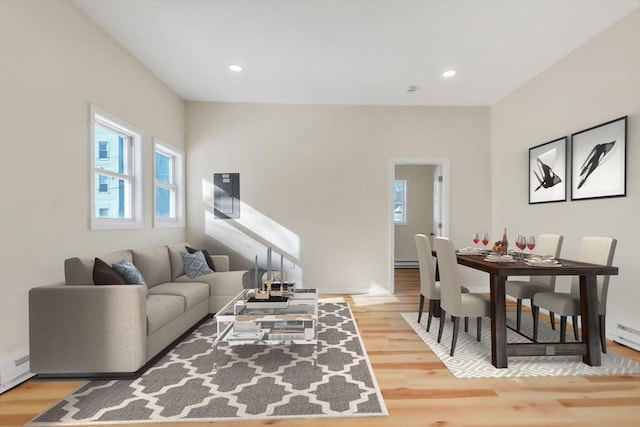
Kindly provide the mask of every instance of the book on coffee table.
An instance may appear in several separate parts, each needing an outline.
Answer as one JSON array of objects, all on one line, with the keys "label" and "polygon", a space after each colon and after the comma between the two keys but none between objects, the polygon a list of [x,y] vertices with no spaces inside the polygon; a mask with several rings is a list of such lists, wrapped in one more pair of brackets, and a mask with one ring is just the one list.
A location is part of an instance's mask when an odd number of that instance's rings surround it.
[{"label": "book on coffee table", "polygon": [[281,296],[271,296],[267,299],[250,298],[246,301],[245,306],[246,308],[251,309],[277,308],[287,308],[289,298]]}]

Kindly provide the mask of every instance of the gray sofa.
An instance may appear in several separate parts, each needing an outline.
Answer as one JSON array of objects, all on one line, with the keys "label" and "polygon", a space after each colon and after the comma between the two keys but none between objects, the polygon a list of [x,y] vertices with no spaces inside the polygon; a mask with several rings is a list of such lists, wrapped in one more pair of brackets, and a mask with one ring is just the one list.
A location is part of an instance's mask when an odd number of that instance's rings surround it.
[{"label": "gray sofa", "polygon": [[65,260],[65,284],[52,285],[33,288],[29,293],[30,366],[32,372],[42,376],[85,376],[134,374],[169,345],[205,317],[216,312],[242,290],[244,271],[229,271],[229,257],[222,255],[211,255],[216,272],[189,279],[185,274],[181,252],[186,250],[187,243],[136,250],[124,250],[96,256],[110,265],[125,260],[132,262],[144,277],[147,285],[100,285],[93,282],[94,257],[76,257]]}]

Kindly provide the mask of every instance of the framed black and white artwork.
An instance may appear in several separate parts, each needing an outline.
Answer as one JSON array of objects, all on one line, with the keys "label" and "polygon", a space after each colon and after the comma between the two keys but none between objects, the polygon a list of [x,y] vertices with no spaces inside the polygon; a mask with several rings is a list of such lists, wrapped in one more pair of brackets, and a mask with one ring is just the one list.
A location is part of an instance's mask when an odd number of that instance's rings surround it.
[{"label": "framed black and white artwork", "polygon": [[567,161],[567,137],[564,137],[533,147],[529,149],[529,204],[566,201],[566,182],[567,173],[566,169]]},{"label": "framed black and white artwork", "polygon": [[573,134],[571,138],[571,161],[572,165],[571,200],[578,200],[611,197],[626,197],[626,140],[627,116],[619,118]]}]

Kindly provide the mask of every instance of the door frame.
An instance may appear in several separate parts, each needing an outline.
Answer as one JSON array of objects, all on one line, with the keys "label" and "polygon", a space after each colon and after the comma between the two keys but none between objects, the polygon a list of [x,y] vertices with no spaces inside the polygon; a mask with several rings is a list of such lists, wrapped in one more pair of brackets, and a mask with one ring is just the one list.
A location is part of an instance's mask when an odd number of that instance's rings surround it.
[{"label": "door frame", "polygon": [[388,241],[389,275],[390,293],[394,293],[395,287],[394,272],[395,266],[394,262],[395,252],[395,228],[393,208],[395,171],[396,166],[407,165],[423,165],[440,166],[442,176],[440,205],[442,213],[441,221],[442,221],[441,236],[449,236],[449,216],[450,198],[449,194],[450,172],[450,161],[446,158],[410,158],[392,158],[390,161],[388,191],[389,197],[388,208],[389,228]]}]

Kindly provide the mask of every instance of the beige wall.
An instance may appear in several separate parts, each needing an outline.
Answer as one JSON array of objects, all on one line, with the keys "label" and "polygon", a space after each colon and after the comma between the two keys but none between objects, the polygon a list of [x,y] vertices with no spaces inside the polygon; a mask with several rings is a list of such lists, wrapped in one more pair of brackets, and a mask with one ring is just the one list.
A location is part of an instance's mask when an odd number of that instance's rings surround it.
[{"label": "beige wall", "polygon": [[419,233],[429,235],[433,230],[433,189],[435,165],[396,165],[394,178],[407,181],[407,224],[395,225],[394,243],[395,261],[417,261],[416,245],[414,236]]},{"label": "beige wall", "polygon": [[[295,262],[296,269],[288,271],[293,278],[308,287],[318,287],[321,291],[354,292],[390,290],[392,258],[391,241],[393,158],[449,158],[451,167],[451,229],[453,238],[466,241],[474,230],[487,227],[490,222],[490,186],[489,169],[476,167],[489,162],[489,108],[319,106],[240,104],[188,102],[187,106],[188,220],[188,239],[193,243],[234,252],[231,263],[236,267],[251,265],[257,252],[264,263],[263,249],[267,244],[285,252],[288,266]],[[217,172],[240,172],[241,199],[244,203],[241,218],[237,221],[212,219],[212,175]]]},{"label": "beige wall", "polygon": [[[625,18],[558,62],[494,106],[491,113],[492,150],[493,222],[494,234],[507,225],[512,237],[516,234],[560,233],[565,236],[562,255],[566,257],[575,256],[581,238],[586,235],[603,235],[618,238],[618,244],[614,262],[620,269],[620,275],[611,279],[608,306],[607,329],[610,335],[619,321],[640,330],[640,263],[640,227],[637,222],[640,217],[640,168],[640,42],[640,9]],[[568,202],[528,205],[527,165],[529,148],[619,117],[628,114],[627,153],[627,197],[622,198],[570,201],[570,186],[568,186]],[[566,280],[559,287],[565,289]]]},{"label": "beige wall", "polygon": [[[63,281],[63,259],[78,255],[97,255],[106,251],[179,241],[185,237],[184,228],[152,229],[152,137],[157,136],[179,148],[184,147],[184,103],[144,67],[69,1],[2,1],[0,5],[0,129],[2,149],[1,185],[0,274],[0,365],[28,354],[28,292],[31,287]],[[89,139],[88,123],[90,102],[145,131],[143,142],[145,220],[144,229],[116,231],[92,231],[88,230],[89,184]]]}]

